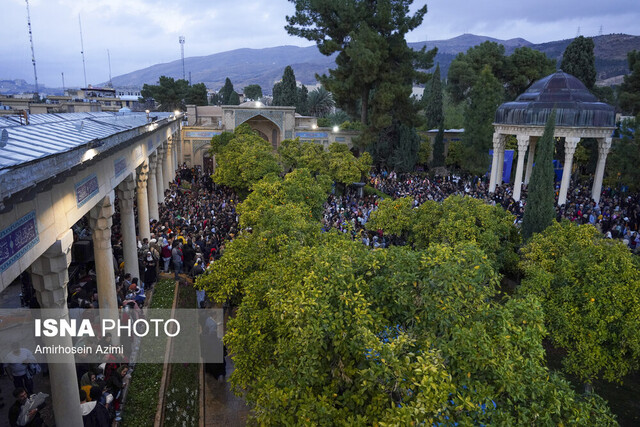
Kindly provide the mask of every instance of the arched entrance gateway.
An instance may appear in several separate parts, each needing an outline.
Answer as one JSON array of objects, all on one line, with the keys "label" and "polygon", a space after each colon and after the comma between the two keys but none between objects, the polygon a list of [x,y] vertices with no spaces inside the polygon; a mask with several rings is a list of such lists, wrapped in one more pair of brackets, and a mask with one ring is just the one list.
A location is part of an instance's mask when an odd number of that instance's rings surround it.
[{"label": "arched entrance gateway", "polygon": [[[518,157],[513,194],[515,201],[520,200],[522,185],[527,185],[530,179],[533,166],[536,142],[542,134],[547,120],[552,110],[556,108],[556,123],[554,136],[564,138],[565,156],[558,205],[562,205],[566,202],[570,179],[574,153],[578,144],[582,138],[595,138],[598,142],[598,160],[592,190],[592,200],[599,202],[606,160],[611,144],[615,121],[615,108],[599,101],[584,85],[580,80],[560,70],[534,83],[514,101],[502,104],[496,112],[496,119],[494,125],[493,148],[494,152],[492,164],[489,191],[493,193],[503,172],[505,141],[507,135],[515,135],[517,139]],[[527,151],[529,155],[525,173],[524,161]]]},{"label": "arched entrance gateway", "polygon": [[236,106],[223,106],[223,128],[226,130],[232,130],[244,123],[246,123],[264,139],[270,142],[276,150],[279,146],[280,142],[284,139],[293,137],[295,125],[295,107],[271,106],[266,106],[260,102],[256,101],[249,101]]}]

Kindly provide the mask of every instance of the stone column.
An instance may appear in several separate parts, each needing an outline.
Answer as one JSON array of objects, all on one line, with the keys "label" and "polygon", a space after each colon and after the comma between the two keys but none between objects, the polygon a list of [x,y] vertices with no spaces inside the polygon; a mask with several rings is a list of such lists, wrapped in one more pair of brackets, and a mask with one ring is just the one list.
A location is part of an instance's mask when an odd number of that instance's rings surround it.
[{"label": "stone column", "polygon": [[[101,319],[109,318],[107,319],[118,320],[119,316],[115,284],[115,277],[113,263],[113,251],[111,243],[111,238],[112,216],[114,211],[111,199],[113,195],[107,195],[98,204],[91,209],[89,213],[90,226],[92,231],[99,308]],[[113,345],[119,345],[119,338],[117,334],[111,337]]]},{"label": "stone column", "polygon": [[502,185],[503,181],[504,160],[505,150],[505,145],[502,145],[502,146],[499,152],[498,169],[497,181],[497,185]]},{"label": "stone column", "polygon": [[570,183],[572,171],[572,164],[575,151],[580,140],[580,137],[565,137],[565,141],[564,145],[565,155],[561,184],[559,192],[558,205],[562,205],[566,203],[568,190]]},{"label": "stone column", "polygon": [[498,171],[499,167],[498,165],[500,158],[499,152],[504,149],[505,140],[503,135],[498,133],[494,133],[493,138],[493,151],[491,172],[490,175],[489,192],[495,192],[496,185],[498,185]]},{"label": "stone column", "polygon": [[173,182],[174,177],[175,173],[175,170],[172,165],[173,152],[173,142],[171,138],[167,142],[165,158],[165,162],[164,164],[165,168],[163,171],[164,178],[167,183]]},{"label": "stone column", "polygon": [[117,186],[116,190],[120,205],[120,218],[122,235],[125,269],[125,273],[131,273],[132,277],[139,277],[139,267],[137,253],[137,243],[133,205],[136,184],[132,173]]},{"label": "stone column", "polygon": [[162,204],[164,201],[164,195],[165,185],[163,175],[163,168],[164,160],[166,152],[164,147],[162,145],[157,147],[156,151],[158,160],[158,164],[156,170],[156,179],[157,191],[158,203]]},{"label": "stone column", "polygon": [[148,160],[149,168],[147,188],[147,195],[149,210],[149,215],[150,219],[154,219],[159,220],[158,201],[157,197],[158,197],[156,178],[157,158],[157,154],[153,153]]},{"label": "stone column", "polygon": [[524,167],[524,159],[529,143],[529,135],[523,134],[517,135],[518,154],[516,174],[515,179],[513,193],[513,198],[515,201],[519,201],[521,197],[522,182]]},{"label": "stone column", "polygon": [[538,137],[531,137],[529,143],[528,158],[526,170],[526,174],[524,184],[527,185],[529,184],[532,172],[535,156],[535,150]]},{"label": "stone column", "polygon": [[[47,316],[54,316],[59,319],[69,321],[69,314],[66,302],[67,297],[68,267],[71,261],[71,248],[73,241],[73,234],[71,230],[66,230],[31,266],[31,274],[37,298],[42,308],[47,310]],[[47,359],[49,366],[53,412],[56,425],[74,427],[83,427],[82,415],[77,400],[79,387],[75,367],[75,358],[73,354],[48,354]],[[73,345],[71,337],[67,336],[42,337],[45,346],[55,346],[60,345],[70,349]]]},{"label": "stone column", "polygon": [[136,170],[136,189],[137,199],[138,221],[139,235],[141,240],[145,238],[150,239],[149,212],[149,204],[147,194],[147,182],[149,171],[149,166],[147,161],[144,161]]},{"label": "stone column", "polygon": [[183,146],[184,140],[182,139],[180,134],[178,134],[177,149],[177,161],[178,165],[177,165],[176,169],[180,169],[181,168],[184,161],[183,154]]},{"label": "stone column", "polygon": [[612,139],[610,136],[605,138],[598,138],[598,160],[592,190],[592,199],[597,203],[599,203],[601,192],[602,184],[606,162],[607,155],[611,147]]}]

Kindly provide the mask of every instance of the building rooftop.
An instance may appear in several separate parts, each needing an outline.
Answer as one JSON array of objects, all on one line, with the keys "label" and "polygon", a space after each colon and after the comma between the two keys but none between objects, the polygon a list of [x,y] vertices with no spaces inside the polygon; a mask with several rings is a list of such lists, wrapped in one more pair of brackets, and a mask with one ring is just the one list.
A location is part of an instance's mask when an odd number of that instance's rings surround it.
[{"label": "building rooftop", "polygon": [[[88,112],[86,113],[34,114],[28,116],[28,124],[26,124],[26,117],[22,115],[14,115],[0,116],[0,173],[11,167],[75,149],[83,145],[126,131],[148,125],[146,113],[138,113]],[[159,119],[168,118],[173,113],[152,112],[151,119]]]},{"label": "building rooftop", "polygon": [[560,70],[535,82],[513,102],[504,103],[496,110],[495,124],[528,125],[537,125],[544,126],[552,110],[556,108],[556,126],[579,127],[615,127],[615,111],[614,107],[600,101],[584,85],[579,79]]}]

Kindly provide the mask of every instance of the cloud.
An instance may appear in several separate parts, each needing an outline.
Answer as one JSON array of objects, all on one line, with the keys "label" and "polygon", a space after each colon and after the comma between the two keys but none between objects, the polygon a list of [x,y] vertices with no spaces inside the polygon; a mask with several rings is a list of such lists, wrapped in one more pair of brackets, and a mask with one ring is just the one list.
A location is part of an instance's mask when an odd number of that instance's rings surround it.
[{"label": "cloud", "polygon": [[[119,75],[155,64],[180,60],[179,35],[186,38],[185,57],[201,56],[241,48],[258,48],[286,45],[310,46],[311,41],[286,35],[286,16],[295,13],[294,4],[287,0],[181,0],[29,0],[39,80],[49,86],[60,86],[62,71],[68,86],[84,85],[78,18],[81,14],[88,82],[93,84],[108,81],[107,48],[110,52],[112,76]],[[489,0],[473,2],[466,0],[435,0],[427,2],[429,10],[422,25],[408,36],[409,42],[449,38],[468,32],[502,38],[523,37],[534,43],[573,37],[579,25],[584,35],[596,35],[601,24],[605,33],[616,32],[637,33],[640,12],[635,0],[598,1],[590,0],[540,0],[533,2],[506,0]],[[31,54],[26,24],[26,9],[24,0],[3,0],[3,21],[0,27],[0,36],[5,42],[0,46],[1,78],[21,78],[32,82]],[[424,5],[425,1],[416,1],[412,6],[413,11]]]}]

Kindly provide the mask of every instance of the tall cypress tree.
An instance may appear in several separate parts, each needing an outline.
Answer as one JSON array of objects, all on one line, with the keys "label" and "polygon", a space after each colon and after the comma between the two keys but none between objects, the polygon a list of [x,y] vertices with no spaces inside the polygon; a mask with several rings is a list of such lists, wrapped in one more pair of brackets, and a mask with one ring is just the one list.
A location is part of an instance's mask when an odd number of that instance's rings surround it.
[{"label": "tall cypress tree", "polygon": [[429,129],[439,128],[444,119],[443,112],[443,103],[442,84],[440,76],[440,68],[438,63],[434,72],[431,78],[431,82],[427,98],[426,97],[425,113]]},{"label": "tall cypress tree", "polygon": [[291,66],[287,66],[284,70],[282,81],[277,83],[274,85],[273,92],[273,105],[278,106],[297,106],[298,94],[295,76],[294,72]]},{"label": "tall cypress tree", "polygon": [[229,100],[231,95],[234,91],[233,85],[228,77],[227,77],[224,85],[219,92],[220,98],[221,103],[224,105],[229,105]]},{"label": "tall cypress tree", "polygon": [[554,109],[546,123],[544,132],[537,145],[535,160],[535,164],[532,173],[522,226],[522,234],[525,239],[528,239],[535,233],[541,232],[553,223],[555,217],[554,176],[553,160],[554,140],[554,136],[556,113]]},{"label": "tall cypress tree", "polygon": [[443,122],[441,122],[434,142],[433,149],[433,157],[432,166],[437,167],[444,166],[445,162],[444,153],[444,129]]}]

